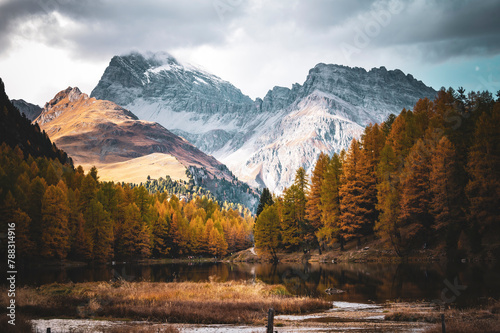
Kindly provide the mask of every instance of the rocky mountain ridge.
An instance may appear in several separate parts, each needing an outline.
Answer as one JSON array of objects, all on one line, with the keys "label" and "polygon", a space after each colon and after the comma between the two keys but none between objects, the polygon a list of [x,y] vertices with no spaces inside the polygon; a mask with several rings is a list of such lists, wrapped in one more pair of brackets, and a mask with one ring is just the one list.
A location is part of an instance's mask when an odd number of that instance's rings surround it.
[{"label": "rocky mountain ridge", "polygon": [[[71,155],[76,165],[81,164],[88,167],[95,165],[109,171],[111,179],[105,180],[125,181],[123,170],[134,164],[144,182],[148,176],[164,177],[168,174],[173,179],[183,179],[189,175],[197,186],[201,186],[211,191],[218,200],[245,204],[251,208],[257,203],[258,195],[251,188],[237,180],[227,167],[213,157],[206,154],[184,139],[172,133],[159,124],[138,119],[134,114],[112,102],[89,97],[77,88],[69,87],[56,95],[52,100],[45,104],[43,111],[34,121],[59,146]],[[232,184],[234,188],[223,193],[223,184]],[[150,174],[153,169],[161,173],[157,175]]]},{"label": "rocky mountain ridge", "polygon": [[28,119],[32,121],[38,117],[42,111],[44,109],[39,106],[28,102],[22,99],[14,99],[10,101],[12,102],[12,104],[19,110],[21,114],[25,114],[25,115]]},{"label": "rocky mountain ridge", "polygon": [[433,98],[437,91],[399,70],[388,70],[383,67],[369,70],[336,65],[319,64],[310,70],[304,84],[294,84],[291,88],[275,87],[261,99],[252,100],[231,84],[194,66],[183,64],[167,53],[132,53],[113,58],[91,95],[97,98],[111,100],[130,110],[140,118],[158,122],[176,134],[185,138],[206,153],[212,155],[224,163],[241,179],[254,186],[267,187],[278,193],[291,184],[296,169],[301,165],[310,171],[321,151],[332,154],[348,147],[351,140],[360,136],[364,127],[370,123],[383,122],[390,113],[398,114],[403,108],[411,108],[418,99],[425,97]]}]

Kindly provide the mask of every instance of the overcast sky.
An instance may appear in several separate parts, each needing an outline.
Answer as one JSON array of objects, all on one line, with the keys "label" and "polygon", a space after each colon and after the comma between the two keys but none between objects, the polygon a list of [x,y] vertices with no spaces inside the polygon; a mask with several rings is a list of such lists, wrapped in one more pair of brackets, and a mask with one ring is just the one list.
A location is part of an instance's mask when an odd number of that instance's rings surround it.
[{"label": "overcast sky", "polygon": [[275,85],[290,87],[294,82],[303,83],[310,68],[320,62],[362,67],[368,70],[374,67],[399,68],[434,88],[463,86],[468,90],[500,90],[500,1],[422,0],[409,1],[387,0],[193,0],[187,1],[119,0],[0,0],[0,76],[4,81],[9,97],[42,105],[67,86],[77,86],[88,95],[98,82],[112,56],[135,51],[167,51],[181,61],[198,65],[232,83],[252,98],[262,97]]}]

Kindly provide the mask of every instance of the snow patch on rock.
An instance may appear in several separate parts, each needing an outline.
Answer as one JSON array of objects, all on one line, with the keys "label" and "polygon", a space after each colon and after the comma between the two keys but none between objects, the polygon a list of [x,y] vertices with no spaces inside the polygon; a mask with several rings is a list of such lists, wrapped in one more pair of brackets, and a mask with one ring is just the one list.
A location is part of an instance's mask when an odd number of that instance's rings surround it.
[{"label": "snow patch on rock", "polygon": [[181,63],[167,53],[152,53],[146,52],[114,57],[91,95],[100,99],[110,100],[130,110],[141,119],[158,122],[174,133],[185,138],[204,152],[212,155],[226,164],[236,176],[254,186],[267,187],[276,193],[282,192],[293,180],[296,169],[302,166],[310,173],[320,152],[331,154],[347,148],[353,138],[359,139],[364,127],[371,123],[383,122],[390,113],[399,114],[403,108],[412,108],[418,99],[425,97],[434,98],[436,91],[399,70],[388,70],[383,67],[369,70],[336,65],[319,64],[311,69],[303,85],[295,84],[290,88],[276,86],[263,97],[253,101],[230,83],[198,67]]}]

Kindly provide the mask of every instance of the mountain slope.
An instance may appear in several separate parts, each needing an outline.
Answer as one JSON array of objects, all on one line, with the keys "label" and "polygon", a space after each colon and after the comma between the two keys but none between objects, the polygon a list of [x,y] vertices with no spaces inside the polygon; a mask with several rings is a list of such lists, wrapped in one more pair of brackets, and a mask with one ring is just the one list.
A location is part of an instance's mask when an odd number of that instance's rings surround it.
[{"label": "mountain slope", "polygon": [[[193,176],[195,184],[209,189],[221,201],[241,202],[251,207],[257,202],[257,196],[247,186],[238,182],[227,168],[213,157],[205,154],[184,139],[175,135],[157,123],[140,120],[132,113],[112,102],[88,97],[77,88],[69,88],[60,92],[49,102],[45,106],[42,112],[35,121],[58,145],[70,153],[76,163],[88,166],[95,165],[104,170],[103,175],[112,178],[107,180],[126,181],[137,180],[142,171],[142,182],[149,175],[153,177],[163,177],[168,174],[174,179],[185,179],[181,175],[186,175],[186,170]],[[232,193],[219,193],[219,186],[221,182],[235,185]],[[134,175],[130,175],[135,166]],[[153,171],[158,174],[148,174]],[[159,157],[158,153],[164,155]]]},{"label": "mountain slope", "polygon": [[309,73],[303,85],[295,84],[291,88],[275,87],[263,98],[253,101],[228,82],[195,67],[182,64],[168,54],[134,53],[127,55],[114,57],[91,95],[98,98],[111,100],[134,112],[139,118],[158,122],[173,132],[184,137],[206,153],[211,154],[224,163],[241,179],[252,185],[265,186],[278,193],[293,182],[295,170],[301,165],[309,171],[321,150],[331,154],[347,147],[352,138],[360,136],[363,127],[371,123],[384,121],[390,113],[398,114],[404,108],[411,108],[421,97],[433,97],[437,92],[398,70],[388,71],[383,67],[367,71],[363,69],[335,65],[317,64]]},{"label": "mountain slope", "polygon": [[112,101],[131,110],[141,119],[158,122],[175,133],[184,137],[205,152],[211,153],[222,147],[235,135],[237,131],[247,120],[247,116],[238,116],[235,120],[234,115],[244,115],[255,110],[254,102],[229,83],[200,69],[190,66],[183,65],[167,53],[145,54],[133,53],[125,57],[114,56],[97,86],[92,92],[90,96]]},{"label": "mountain slope", "polygon": [[38,117],[42,111],[43,110],[40,106],[33,104],[29,103],[22,99],[18,100],[14,99],[10,101],[12,102],[12,103],[20,112],[22,114],[24,113],[26,117],[27,118],[32,121]]}]

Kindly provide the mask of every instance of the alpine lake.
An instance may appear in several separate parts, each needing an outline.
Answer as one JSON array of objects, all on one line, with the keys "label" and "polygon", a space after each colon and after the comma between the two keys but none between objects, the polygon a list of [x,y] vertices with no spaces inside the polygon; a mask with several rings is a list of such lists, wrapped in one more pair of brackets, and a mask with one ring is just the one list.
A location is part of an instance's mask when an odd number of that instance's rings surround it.
[{"label": "alpine lake", "polygon": [[[18,285],[36,286],[55,283],[111,281],[119,279],[127,281],[169,282],[238,281],[261,281],[267,284],[283,284],[292,295],[319,297],[334,301],[369,303],[380,303],[390,301],[402,301],[409,302],[420,301],[452,303],[457,306],[473,306],[490,298],[498,299],[500,295],[500,266],[496,263],[406,263],[400,264],[378,263],[282,263],[275,265],[268,263],[237,263],[200,261],[193,259],[192,261],[177,263],[136,263],[116,262],[106,265],[95,265],[68,267],[44,265],[38,266],[30,264],[18,269]],[[330,287],[334,292],[327,292]]]}]

